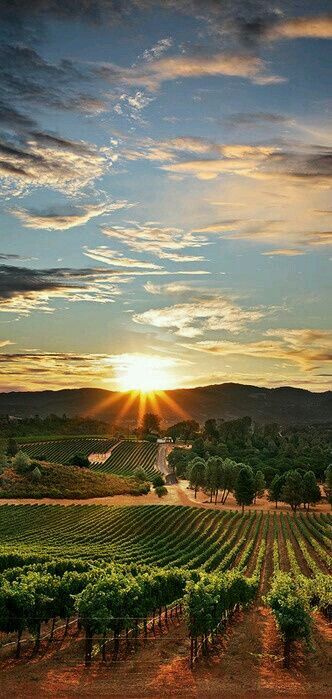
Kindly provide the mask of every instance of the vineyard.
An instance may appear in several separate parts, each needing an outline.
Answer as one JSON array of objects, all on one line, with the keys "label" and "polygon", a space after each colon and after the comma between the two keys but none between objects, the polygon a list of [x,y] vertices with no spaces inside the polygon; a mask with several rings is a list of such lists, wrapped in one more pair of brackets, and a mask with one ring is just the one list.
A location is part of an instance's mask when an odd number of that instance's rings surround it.
[{"label": "vineyard", "polygon": [[143,468],[149,478],[153,477],[156,472],[157,445],[153,443],[125,440],[118,442],[114,439],[82,437],[71,439],[47,441],[21,444],[21,449],[31,458],[54,463],[68,464],[72,458],[78,454],[87,458],[91,455],[106,454],[112,450],[107,458],[96,459],[91,465],[91,470],[128,477],[133,476],[135,471],[138,467]]},{"label": "vineyard", "polygon": [[41,625],[59,619],[79,618],[79,625],[85,629],[85,659],[88,664],[99,650],[105,661],[107,644],[112,639],[113,654],[117,655],[128,634],[146,637],[154,626],[156,612],[159,626],[173,608],[184,610],[190,642],[190,660],[192,667],[200,655],[206,654],[211,642],[225,627],[236,610],[247,607],[258,594],[269,594],[266,598],[285,643],[285,664],[289,663],[292,642],[300,638],[309,639],[312,604],[321,609],[329,617],[331,613],[331,515],[307,513],[271,515],[252,511],[243,515],[233,511],[221,512],[181,506],[68,506],[7,506],[0,507],[0,627],[5,641],[9,633],[18,633],[18,655],[24,628],[35,638],[35,651],[39,649]]},{"label": "vineyard", "polygon": [[142,467],[149,478],[156,474],[157,445],[153,443],[145,442],[121,441],[112,451],[110,455],[104,463],[94,463],[91,468],[94,470],[125,476],[132,476],[137,468]]}]

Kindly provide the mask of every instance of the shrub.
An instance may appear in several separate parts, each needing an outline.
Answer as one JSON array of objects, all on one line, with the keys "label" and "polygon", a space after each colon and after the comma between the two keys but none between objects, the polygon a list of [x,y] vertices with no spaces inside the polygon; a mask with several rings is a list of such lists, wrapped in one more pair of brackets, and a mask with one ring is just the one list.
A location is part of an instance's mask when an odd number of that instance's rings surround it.
[{"label": "shrub", "polygon": [[37,481],[41,480],[42,475],[40,470],[38,466],[34,466],[36,467],[32,470],[31,476],[33,481]]},{"label": "shrub", "polygon": [[77,466],[83,468],[89,468],[90,464],[89,460],[84,456],[80,454],[76,454],[68,461],[69,465]]},{"label": "shrub", "polygon": [[16,471],[23,474],[27,472],[29,469],[31,463],[30,459],[28,455],[21,451],[19,451],[15,456],[13,459],[13,466]]},{"label": "shrub", "polygon": [[152,482],[153,486],[155,489],[161,487],[165,485],[164,479],[163,478],[161,474],[157,474],[153,477]]},{"label": "shrub", "polygon": [[148,477],[143,468],[141,467],[137,467],[139,468],[135,469],[134,474],[133,474],[136,481],[145,482],[149,481],[148,480]]},{"label": "shrub", "polygon": [[161,498],[168,494],[168,491],[166,487],[164,486],[159,486],[155,488],[155,492],[159,498]]}]

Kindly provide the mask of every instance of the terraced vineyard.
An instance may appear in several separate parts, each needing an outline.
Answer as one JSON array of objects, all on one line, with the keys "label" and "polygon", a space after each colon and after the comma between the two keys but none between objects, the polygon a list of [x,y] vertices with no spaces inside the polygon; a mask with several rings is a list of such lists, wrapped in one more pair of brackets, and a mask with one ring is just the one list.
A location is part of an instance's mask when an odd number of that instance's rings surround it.
[{"label": "terraced vineyard", "polygon": [[32,458],[43,460],[55,463],[66,464],[74,456],[78,454],[87,457],[93,453],[107,453],[116,443],[116,439],[83,437],[78,438],[59,440],[36,442],[19,445],[21,449]]},{"label": "terraced vineyard", "polygon": [[91,466],[92,469],[108,473],[126,476],[132,476],[138,467],[142,467],[148,476],[151,477],[156,474],[157,445],[149,442],[136,442],[123,440],[113,449],[111,454],[104,463],[96,463]]}]

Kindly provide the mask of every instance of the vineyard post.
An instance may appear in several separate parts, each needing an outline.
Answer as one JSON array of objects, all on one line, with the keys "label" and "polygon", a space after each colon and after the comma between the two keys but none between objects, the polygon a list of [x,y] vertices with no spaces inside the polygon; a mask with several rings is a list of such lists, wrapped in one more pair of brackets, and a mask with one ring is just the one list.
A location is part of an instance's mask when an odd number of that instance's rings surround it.
[{"label": "vineyard post", "polygon": [[93,638],[92,633],[90,627],[86,627],[85,646],[85,662],[86,666],[90,665],[91,664],[92,654]]},{"label": "vineyard post", "polygon": [[15,656],[17,660],[20,656],[21,646],[21,642],[22,630],[21,628],[18,632],[17,637],[16,653]]},{"label": "vineyard post", "polygon": [[54,633],[54,631],[56,618],[55,615],[52,620],[52,623],[50,636],[49,640],[50,642],[53,641]]}]

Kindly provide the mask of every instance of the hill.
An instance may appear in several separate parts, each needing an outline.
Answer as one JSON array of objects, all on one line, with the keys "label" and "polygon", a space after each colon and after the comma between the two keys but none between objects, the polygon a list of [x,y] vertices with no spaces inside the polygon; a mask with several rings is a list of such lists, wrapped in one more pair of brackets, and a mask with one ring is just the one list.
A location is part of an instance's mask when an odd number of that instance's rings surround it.
[{"label": "hill", "polygon": [[39,462],[40,479],[36,481],[31,477],[31,473],[19,474],[11,468],[6,468],[0,478],[0,498],[45,498],[85,498],[121,495],[140,495],[146,492],[146,485],[129,478],[123,478],[116,475],[94,473],[86,468]]},{"label": "hill", "polygon": [[[202,423],[209,418],[220,418],[228,420],[248,415],[258,422],[263,423],[276,422],[280,424],[302,424],[326,422],[332,419],[332,392],[316,393],[293,387],[267,388],[231,383],[224,384],[184,389],[171,390],[166,392],[171,401],[159,400],[158,403],[163,420],[168,424],[176,422],[186,415]],[[125,413],[124,408],[128,400],[128,394],[92,388],[83,388],[54,391],[20,392],[0,393],[0,415],[9,415],[17,417],[25,417],[38,414],[44,416],[54,413],[58,415],[77,416],[90,416],[116,424],[119,413],[123,416],[120,423],[136,424],[139,404],[139,396],[131,402],[129,410]],[[147,404],[147,409],[153,408]]]}]

